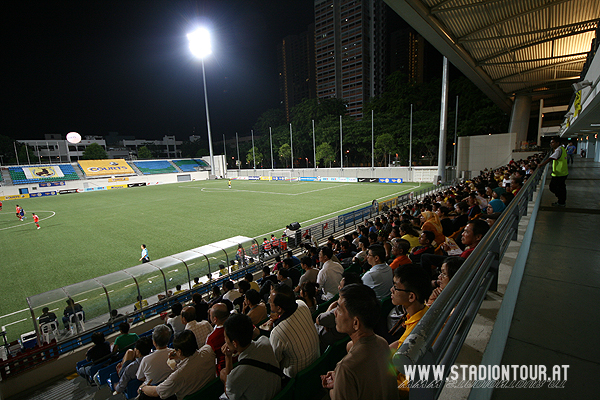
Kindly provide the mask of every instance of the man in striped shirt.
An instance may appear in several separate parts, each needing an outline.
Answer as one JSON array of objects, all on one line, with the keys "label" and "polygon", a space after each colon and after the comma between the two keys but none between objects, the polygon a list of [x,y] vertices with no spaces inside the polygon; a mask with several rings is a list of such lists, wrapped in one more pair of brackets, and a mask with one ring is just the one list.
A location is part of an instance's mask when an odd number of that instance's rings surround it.
[{"label": "man in striped shirt", "polygon": [[275,313],[278,317],[274,322],[270,337],[270,342],[272,346],[277,360],[286,375],[292,378],[318,358],[320,354],[318,335],[309,310],[305,303],[301,300],[296,301],[293,290],[289,286],[280,283],[273,288],[269,300],[272,314]]}]

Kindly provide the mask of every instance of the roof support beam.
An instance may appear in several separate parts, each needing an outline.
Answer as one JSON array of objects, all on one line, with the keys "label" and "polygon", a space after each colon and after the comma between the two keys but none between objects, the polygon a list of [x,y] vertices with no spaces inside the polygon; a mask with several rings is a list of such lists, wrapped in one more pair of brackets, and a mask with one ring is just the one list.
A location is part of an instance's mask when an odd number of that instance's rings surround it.
[{"label": "roof support beam", "polygon": [[506,0],[487,0],[479,1],[474,3],[443,8],[446,4],[454,2],[456,0],[446,0],[432,7],[431,8],[431,13],[436,14],[458,10],[462,10],[470,8],[485,6],[486,5],[500,2],[504,2]]},{"label": "roof support beam", "polygon": [[502,77],[493,81],[497,84],[502,83],[512,83],[514,82],[506,81],[513,78],[531,73],[545,70],[554,68],[558,66],[585,62],[585,57],[577,59],[559,62],[552,64],[539,67],[523,71]]},{"label": "roof support beam", "polygon": [[504,62],[481,62],[477,64],[480,66],[498,66],[510,64],[525,63],[529,63],[549,61],[553,60],[566,58],[570,57],[587,56],[590,52],[581,52],[579,53],[569,54],[565,55],[549,57],[533,59],[519,60],[514,60],[516,61],[511,60]]}]

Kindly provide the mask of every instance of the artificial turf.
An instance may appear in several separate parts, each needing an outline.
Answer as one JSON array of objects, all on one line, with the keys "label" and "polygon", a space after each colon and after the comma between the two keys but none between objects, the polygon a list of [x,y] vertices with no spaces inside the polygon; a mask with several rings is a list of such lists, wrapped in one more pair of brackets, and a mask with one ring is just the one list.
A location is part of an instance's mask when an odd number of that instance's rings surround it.
[{"label": "artificial turf", "polygon": [[[274,232],[279,236],[287,224],[299,220],[304,227],[321,220],[333,217],[371,203],[373,199],[387,199],[409,191],[418,184],[341,183],[311,182],[233,181],[232,189],[227,189],[227,180],[191,182],[6,201],[0,214],[1,265],[3,277],[0,281],[0,290],[4,297],[0,304],[0,327],[5,326],[9,340],[15,340],[18,334],[34,329],[29,311],[20,311],[27,308],[27,297],[137,265],[140,257],[140,244],[145,243],[153,260],[238,235],[253,237],[262,237]],[[16,217],[14,211],[16,203],[25,208],[27,219],[21,223]],[[37,230],[32,220],[31,211],[39,215],[41,229]]]}]

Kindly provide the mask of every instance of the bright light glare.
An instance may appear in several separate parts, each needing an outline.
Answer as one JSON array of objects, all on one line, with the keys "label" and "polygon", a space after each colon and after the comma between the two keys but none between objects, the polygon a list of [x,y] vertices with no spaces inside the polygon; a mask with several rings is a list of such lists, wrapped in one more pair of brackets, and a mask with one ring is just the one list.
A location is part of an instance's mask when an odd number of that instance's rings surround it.
[{"label": "bright light glare", "polygon": [[204,28],[200,28],[195,31],[191,33],[187,34],[189,42],[189,47],[193,55],[199,58],[203,58],[208,55],[212,53],[210,41],[210,35],[208,31]]}]

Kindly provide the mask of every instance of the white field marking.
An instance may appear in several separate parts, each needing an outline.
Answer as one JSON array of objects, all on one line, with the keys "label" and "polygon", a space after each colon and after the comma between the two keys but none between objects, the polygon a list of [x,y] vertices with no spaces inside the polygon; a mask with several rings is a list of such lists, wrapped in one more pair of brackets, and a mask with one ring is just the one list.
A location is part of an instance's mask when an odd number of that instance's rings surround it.
[{"label": "white field marking", "polygon": [[28,320],[27,319],[26,317],[25,319],[23,319],[10,323],[7,324],[2,326],[2,330],[5,331],[5,327],[15,324]]},{"label": "white field marking", "polygon": [[[30,222],[27,222],[23,224],[18,224],[13,226],[2,228],[0,228],[0,231],[14,228],[25,225],[32,224],[34,223],[32,219]],[[37,211],[40,212],[49,212],[53,214],[44,218],[40,218],[40,221],[42,221],[50,218],[54,216],[55,216],[56,212],[52,211]]]},{"label": "white field marking", "polygon": [[[334,214],[339,214],[339,213],[365,205],[373,203],[368,201],[363,203],[362,203],[340,210],[336,211],[314,218],[302,222],[299,224],[305,224],[317,220],[323,220],[324,218]],[[377,200],[379,200],[406,193],[416,188],[420,187],[420,185],[416,186],[411,186],[410,188],[378,198]],[[257,235],[257,237],[263,236],[263,237],[280,231],[283,229],[278,229],[261,235]]]},{"label": "white field marking", "polygon": [[337,187],[341,187],[351,185],[349,184],[334,184],[333,186],[311,190],[303,192],[297,193],[286,193],[263,191],[253,190],[237,189],[233,189],[210,187],[186,186],[178,186],[181,188],[199,189],[203,192],[222,191],[232,192],[230,191],[243,192],[255,193],[266,194],[271,194],[289,196],[296,196],[326,190],[334,189]]},{"label": "white field marking", "polygon": [[1,316],[0,317],[1,318],[2,318],[16,314],[26,311],[30,310],[28,309],[30,308],[25,308],[27,309],[24,309],[17,311]]},{"label": "white field marking", "polygon": [[[104,293],[100,293],[100,296],[106,295],[106,293],[102,292]],[[112,290],[108,291],[108,293],[110,293],[114,291],[115,290]]]},{"label": "white field marking", "polygon": [[168,273],[173,273],[178,272],[178,269],[173,270],[166,272]]},{"label": "white field marking", "polygon": [[83,302],[89,300],[87,298],[85,299],[80,300],[77,302]]},{"label": "white field marking", "polygon": [[137,284],[133,283],[131,284],[126,285],[123,287],[127,287],[134,286]]}]

